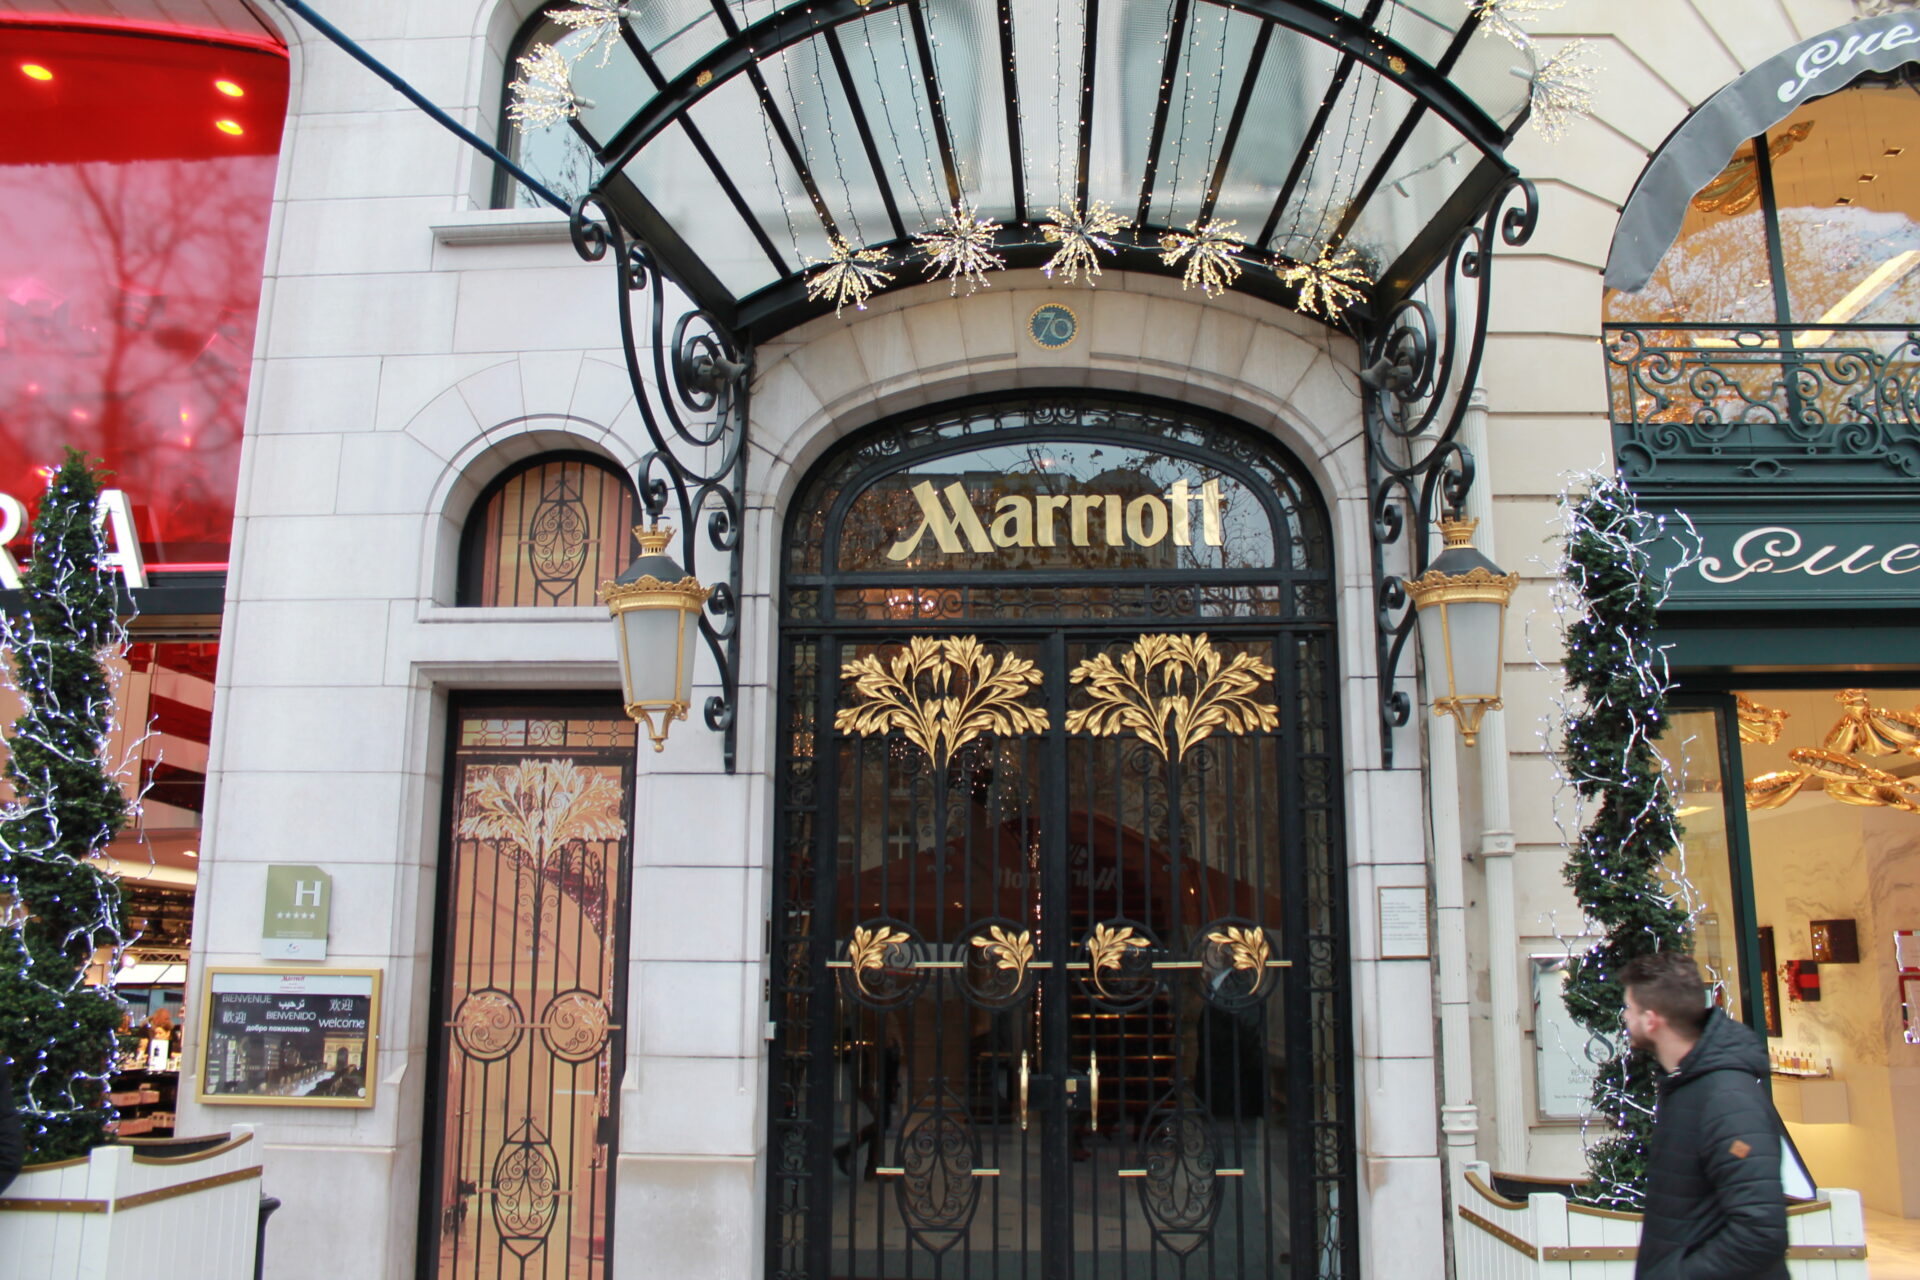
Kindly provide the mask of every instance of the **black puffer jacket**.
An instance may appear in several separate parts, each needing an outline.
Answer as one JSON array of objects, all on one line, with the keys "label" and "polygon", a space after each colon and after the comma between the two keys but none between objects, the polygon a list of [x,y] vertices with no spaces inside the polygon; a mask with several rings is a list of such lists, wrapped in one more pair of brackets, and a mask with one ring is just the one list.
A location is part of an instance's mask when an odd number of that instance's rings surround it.
[{"label": "black puffer jacket", "polygon": [[1660,1098],[1650,1146],[1644,1223],[1635,1280],[1786,1280],[1787,1226],[1781,1176],[1779,1127],[1763,1083],[1769,1066],[1763,1046],[1752,1030],[1714,1009],[1695,1047],[1660,1084]]}]

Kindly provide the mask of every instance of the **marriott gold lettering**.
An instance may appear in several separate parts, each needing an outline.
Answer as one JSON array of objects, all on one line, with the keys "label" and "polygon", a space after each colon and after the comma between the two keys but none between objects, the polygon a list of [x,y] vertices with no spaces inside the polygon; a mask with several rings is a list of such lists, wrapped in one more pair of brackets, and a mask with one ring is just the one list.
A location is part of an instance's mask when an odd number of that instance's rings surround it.
[{"label": "marriott gold lettering", "polygon": [[1193,546],[1192,505],[1200,504],[1200,537],[1205,546],[1222,546],[1223,494],[1218,480],[1207,480],[1196,489],[1185,479],[1174,482],[1164,494],[1142,494],[1129,499],[1120,494],[1006,495],[999,497],[988,520],[977,512],[962,483],[955,481],[938,490],[931,481],[922,481],[911,489],[922,517],[918,526],[889,549],[888,558],[898,563],[915,555],[929,535],[941,554],[990,553],[996,548],[1068,545],[1083,547],[1095,545],[1095,524],[1103,545],[1152,547],[1171,537],[1174,546]]}]

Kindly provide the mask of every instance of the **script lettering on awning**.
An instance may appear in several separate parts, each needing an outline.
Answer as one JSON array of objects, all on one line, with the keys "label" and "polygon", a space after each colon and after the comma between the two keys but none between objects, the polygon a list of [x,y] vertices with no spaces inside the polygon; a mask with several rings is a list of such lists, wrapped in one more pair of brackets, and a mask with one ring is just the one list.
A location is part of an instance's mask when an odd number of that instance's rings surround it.
[{"label": "script lettering on awning", "polygon": [[1709,554],[1699,557],[1699,575],[1716,584],[1734,583],[1751,575],[1781,575],[1801,573],[1815,578],[1838,571],[1850,575],[1877,572],[1898,576],[1920,571],[1920,543],[1908,542],[1895,544],[1882,551],[1881,544],[1864,543],[1844,553],[1840,544],[1829,544],[1811,549],[1801,533],[1788,525],[1753,528],[1735,540],[1727,560]]}]

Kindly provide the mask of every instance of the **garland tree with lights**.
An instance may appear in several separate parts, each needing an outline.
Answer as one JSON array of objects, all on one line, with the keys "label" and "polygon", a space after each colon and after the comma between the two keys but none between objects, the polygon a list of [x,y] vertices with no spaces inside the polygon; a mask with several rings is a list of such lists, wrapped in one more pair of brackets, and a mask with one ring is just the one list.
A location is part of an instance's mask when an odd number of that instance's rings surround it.
[{"label": "garland tree with lights", "polygon": [[1638,1211],[1644,1189],[1646,1150],[1657,1092],[1652,1055],[1627,1048],[1622,1031],[1623,991],[1617,976],[1631,959],[1657,950],[1691,950],[1691,919],[1665,882],[1663,866],[1680,841],[1669,782],[1654,741],[1662,731],[1670,682],[1663,652],[1656,643],[1656,615],[1672,575],[1655,569],[1650,549],[1667,535],[1662,521],[1643,512],[1618,476],[1592,475],[1585,496],[1566,501],[1566,536],[1560,569],[1564,585],[1574,596],[1574,615],[1566,629],[1565,680],[1577,703],[1565,722],[1561,766],[1591,815],[1568,858],[1565,875],[1589,921],[1605,930],[1602,940],[1574,959],[1564,992],[1569,1014],[1590,1033],[1590,1045],[1611,1047],[1608,1058],[1596,1064],[1591,1096],[1592,1114],[1605,1118],[1613,1131],[1588,1145],[1589,1181],[1580,1198],[1613,1209]]},{"label": "garland tree with lights", "polygon": [[85,455],[68,448],[65,462],[52,477],[33,527],[32,560],[24,575],[24,609],[4,622],[3,637],[24,709],[7,736],[5,773],[15,797],[0,813],[0,1051],[11,1059],[14,1090],[26,1134],[29,1164],[75,1158],[106,1141],[113,1112],[105,1096],[124,1006],[109,988],[88,984],[87,968],[104,947],[117,964],[124,920],[119,885],[101,867],[100,856],[129,819],[130,804],[105,760],[113,723],[113,688],[102,661],[124,650],[115,576],[101,565],[107,550],[93,516],[101,478]]}]

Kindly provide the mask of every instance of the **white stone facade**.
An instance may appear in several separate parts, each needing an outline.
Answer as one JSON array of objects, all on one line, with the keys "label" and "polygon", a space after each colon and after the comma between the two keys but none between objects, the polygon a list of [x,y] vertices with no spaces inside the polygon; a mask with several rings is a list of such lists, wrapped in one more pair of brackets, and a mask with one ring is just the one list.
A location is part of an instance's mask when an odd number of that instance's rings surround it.
[{"label": "white stone facade", "polygon": [[[1445,1161],[1476,1156],[1508,1169],[1570,1174],[1580,1166],[1575,1129],[1535,1123],[1524,959],[1577,919],[1562,882],[1554,774],[1538,732],[1555,690],[1555,627],[1546,597],[1554,498],[1565,470],[1603,463],[1610,445],[1599,335],[1601,276],[1618,210],[1652,151],[1688,111],[1747,67],[1857,14],[1847,0],[1573,0],[1544,19],[1542,37],[1593,39],[1600,52],[1599,113],[1556,147],[1524,134],[1511,156],[1540,189],[1540,230],[1525,249],[1499,255],[1485,371],[1481,494],[1492,499],[1480,546],[1526,580],[1510,614],[1506,705],[1471,752],[1422,711],[1398,741],[1400,769],[1380,769],[1365,486],[1355,348],[1321,326],[1239,294],[1208,301],[1165,279],[1110,272],[1092,292],[1013,272],[968,299],[939,285],[895,288],[858,313],[817,319],[759,348],[753,385],[739,771],[723,773],[718,738],[691,721],[640,764],[614,1276],[749,1280],[765,1273],[765,939],[772,840],[773,592],[781,523],[803,473],[841,437],[892,412],[998,388],[1077,387],[1147,392],[1219,410],[1273,435],[1305,462],[1335,518],[1364,1275],[1415,1278],[1447,1275]],[[647,447],[620,363],[609,265],[579,262],[557,217],[484,209],[492,167],[290,16],[293,87],[270,238],[223,630],[191,990],[207,964],[255,964],[265,864],[316,863],[336,877],[330,963],[386,971],[376,1105],[371,1111],[244,1111],[264,1150],[265,1190],[286,1202],[268,1232],[270,1280],[414,1275],[425,1115],[436,1103],[426,1065],[448,692],[617,687],[604,611],[455,609],[452,577],[461,521],[479,489],[513,461],[550,448],[587,449],[631,471]],[[531,3],[338,1],[327,16],[480,133],[493,134],[506,44]],[[1433,884],[1442,934],[1435,964],[1376,960],[1374,887]],[[1075,306],[1083,336],[1058,353],[1027,342],[1020,322],[1046,299]],[[239,1114],[183,1101],[181,1132],[204,1131]]]}]

